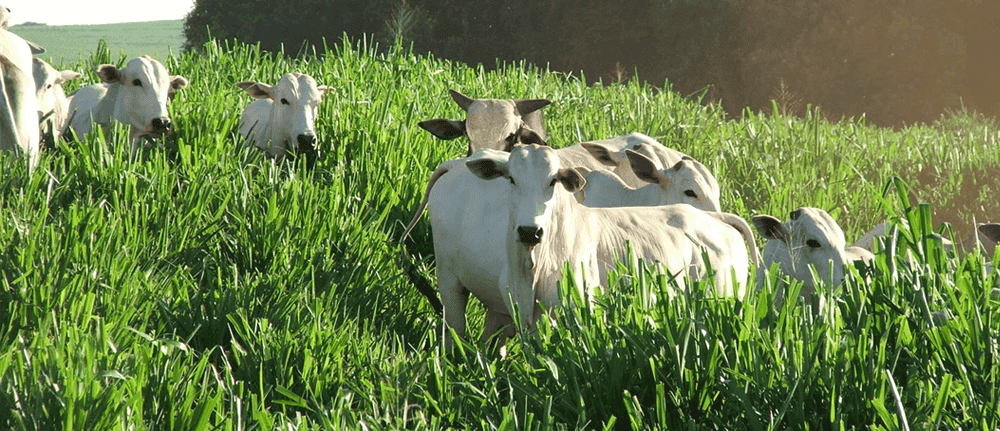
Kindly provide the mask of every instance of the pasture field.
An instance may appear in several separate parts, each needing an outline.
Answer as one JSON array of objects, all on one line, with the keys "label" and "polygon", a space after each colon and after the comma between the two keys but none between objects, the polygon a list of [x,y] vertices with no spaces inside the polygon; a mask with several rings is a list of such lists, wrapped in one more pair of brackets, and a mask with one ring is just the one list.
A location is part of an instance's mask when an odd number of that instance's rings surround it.
[{"label": "pasture field", "polygon": [[[895,131],[867,126],[861,118],[828,123],[813,112],[804,120],[766,111],[727,121],[721,108],[633,83],[586,86],[576,78],[515,64],[494,72],[393,49],[384,55],[356,41],[332,48],[325,56],[283,60],[246,45],[208,44],[203,52],[169,55],[164,65],[191,81],[170,105],[176,132],[162,147],[147,149],[140,160],[130,160],[125,131],[86,136],[46,152],[33,176],[19,159],[0,154],[5,173],[0,180],[0,428],[13,430],[560,429],[997,429],[1000,425],[999,300],[990,294],[998,275],[986,271],[979,255],[963,260],[944,254],[935,221],[997,214],[1000,129],[975,113],[955,112],[934,123]],[[492,357],[474,338],[448,355],[440,350],[441,320],[416,287],[435,284],[430,228],[424,219],[400,259],[398,238],[422,197],[426,181],[437,164],[465,153],[463,140],[440,142],[415,125],[423,119],[461,117],[448,88],[476,97],[549,98],[554,102],[544,109],[550,144],[558,146],[641,131],[704,162],[720,180],[723,209],[746,218],[765,212],[783,219],[799,205],[826,208],[843,226],[849,242],[885,217],[906,216],[912,227],[870,267],[851,272],[837,293],[820,288],[817,300],[773,306],[775,277],[738,300],[704,297],[697,288],[675,296],[664,278],[645,266],[624,265],[595,303],[557,308],[537,333],[512,340],[507,359]],[[289,71],[307,72],[329,87],[316,124],[322,154],[313,169],[294,163],[275,165],[236,140],[240,111],[252,100],[233,84],[250,79],[272,83]],[[71,87],[97,82],[94,65],[114,60],[104,48],[70,67],[86,74]],[[483,324],[483,308],[471,300],[468,333],[477,338]]]},{"label": "pasture field", "polygon": [[11,27],[10,31],[45,48],[46,52],[39,55],[54,65],[75,63],[87,58],[94,52],[100,41],[104,40],[111,49],[115,59],[122,55],[132,58],[142,55],[148,55],[162,61],[171,53],[180,53],[184,42],[183,33],[183,20],[158,21],[92,25],[28,26],[22,25]]}]

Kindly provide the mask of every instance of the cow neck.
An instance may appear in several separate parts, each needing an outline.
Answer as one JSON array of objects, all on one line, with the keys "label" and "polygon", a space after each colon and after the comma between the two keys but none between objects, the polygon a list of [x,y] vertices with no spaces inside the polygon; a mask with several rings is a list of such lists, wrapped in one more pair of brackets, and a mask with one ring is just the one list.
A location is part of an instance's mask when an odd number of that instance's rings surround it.
[{"label": "cow neck", "polygon": [[628,188],[621,195],[621,206],[655,206],[664,204],[662,194],[664,191],[659,185],[651,183],[636,189]]},{"label": "cow neck", "polygon": [[120,82],[113,84],[106,84],[107,91],[104,97],[102,97],[98,103],[97,108],[93,111],[96,115],[93,121],[99,124],[106,125],[110,125],[111,120],[114,116],[114,112],[121,86]]}]

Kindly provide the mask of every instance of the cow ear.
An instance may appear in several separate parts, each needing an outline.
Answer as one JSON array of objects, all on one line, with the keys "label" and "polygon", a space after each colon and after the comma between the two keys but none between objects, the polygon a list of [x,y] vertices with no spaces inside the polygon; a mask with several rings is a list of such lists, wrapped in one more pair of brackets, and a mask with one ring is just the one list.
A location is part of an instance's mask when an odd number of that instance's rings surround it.
[{"label": "cow ear", "polygon": [[768,240],[778,240],[787,243],[788,238],[789,236],[787,231],[780,221],[772,216],[766,215],[752,217],[752,222],[759,233],[762,237]]},{"label": "cow ear", "polygon": [[505,163],[500,161],[489,158],[481,158],[472,160],[466,162],[467,167],[473,174],[482,179],[487,180],[491,180],[500,177],[509,178],[509,172]]},{"label": "cow ear", "polygon": [[551,103],[551,101],[546,99],[524,99],[520,100],[516,100],[515,105],[519,114],[523,117],[528,114],[534,112]]},{"label": "cow ear", "polygon": [[105,83],[111,84],[120,82],[122,78],[122,70],[118,69],[116,66],[108,64],[103,64],[97,68],[97,73],[101,80]]},{"label": "cow ear", "polygon": [[271,92],[271,86],[259,82],[245,81],[235,84],[240,88],[256,99],[273,99]]},{"label": "cow ear", "polygon": [[322,86],[318,86],[317,88],[320,93],[321,98],[322,97],[326,95],[330,89],[330,87],[323,85]]},{"label": "cow ear", "polygon": [[74,71],[66,70],[64,71],[60,71],[58,76],[55,82],[57,84],[61,84],[71,80],[79,78],[81,74]]},{"label": "cow ear", "polygon": [[996,223],[989,223],[985,224],[979,225],[977,229],[980,234],[990,240],[996,243],[1000,243],[1000,224]]},{"label": "cow ear", "polygon": [[449,90],[450,95],[453,99],[462,109],[467,111],[469,107],[475,100],[457,91],[453,90]]},{"label": "cow ear", "polygon": [[44,48],[36,44],[29,41],[25,41],[31,50],[33,56],[34,55],[41,54],[45,52]]},{"label": "cow ear", "polygon": [[184,77],[179,75],[171,77],[170,84],[170,91],[176,91],[188,85],[188,80]]},{"label": "cow ear", "polygon": [[595,143],[581,143],[581,146],[597,160],[604,165],[617,168],[618,164],[609,148],[601,144]]},{"label": "cow ear", "polygon": [[429,132],[438,138],[444,140],[449,140],[464,136],[466,133],[465,122],[457,120],[435,119],[417,123],[420,127]]},{"label": "cow ear", "polygon": [[651,183],[658,184],[660,177],[656,164],[646,156],[630,149],[626,149],[625,152],[630,164],[631,168],[636,176],[641,180]]},{"label": "cow ear", "polygon": [[555,178],[561,183],[568,192],[573,193],[583,189],[587,182],[583,175],[577,170],[570,168],[563,168],[558,171]]}]

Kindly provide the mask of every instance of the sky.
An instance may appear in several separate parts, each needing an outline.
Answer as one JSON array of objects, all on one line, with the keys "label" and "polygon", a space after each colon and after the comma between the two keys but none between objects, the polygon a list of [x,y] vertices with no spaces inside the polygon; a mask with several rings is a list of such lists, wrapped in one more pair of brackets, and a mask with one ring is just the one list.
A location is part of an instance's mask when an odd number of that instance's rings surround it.
[{"label": "sky", "polygon": [[130,22],[172,20],[182,19],[194,7],[194,0],[134,0],[126,2],[96,2],[85,0],[0,0],[0,4],[11,10],[12,26],[28,21],[54,25],[99,24]]}]

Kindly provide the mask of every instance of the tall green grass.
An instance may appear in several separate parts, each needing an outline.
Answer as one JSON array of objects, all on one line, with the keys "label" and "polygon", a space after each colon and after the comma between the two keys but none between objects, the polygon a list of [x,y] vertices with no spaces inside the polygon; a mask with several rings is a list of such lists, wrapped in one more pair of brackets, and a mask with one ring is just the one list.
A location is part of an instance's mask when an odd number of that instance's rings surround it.
[{"label": "tall green grass", "polygon": [[[286,60],[245,45],[219,43],[166,59],[166,68],[190,81],[170,105],[177,133],[132,161],[124,130],[87,136],[45,154],[33,176],[5,154],[0,203],[6,216],[0,226],[0,427],[7,429],[596,429],[847,429],[970,429],[996,429],[1000,423],[997,353],[998,301],[989,293],[998,280],[975,254],[962,261],[946,254],[931,218],[974,172],[995,172],[999,163],[996,126],[972,113],[954,113],[937,123],[895,131],[867,126],[861,118],[828,123],[813,112],[805,119],[749,111],[741,121],[727,121],[722,110],[670,92],[628,84],[585,85],[575,78],[514,64],[494,72],[390,49],[385,55],[359,41],[331,48],[325,55]],[[476,97],[548,97],[555,103],[544,108],[552,146],[640,131],[699,159],[719,176],[725,210],[747,217],[757,213],[784,214],[802,205],[828,209],[852,239],[886,216],[907,217],[910,227],[868,268],[850,271],[846,285],[836,292],[820,288],[817,299],[773,305],[777,277],[772,275],[764,289],[737,299],[708,298],[695,289],[672,297],[670,284],[647,266],[623,267],[596,303],[557,308],[536,334],[516,338],[507,359],[498,359],[472,340],[448,355],[440,350],[441,323],[414,283],[435,285],[430,228],[422,222],[407,245],[408,263],[398,259],[398,236],[422,197],[425,181],[438,163],[465,153],[462,141],[437,141],[415,125],[419,120],[462,115],[446,93],[450,87]],[[276,165],[237,142],[238,117],[250,99],[233,85],[246,79],[272,82],[290,70],[308,73],[332,89],[321,104],[317,129],[322,153],[313,170],[294,163]],[[85,75],[74,87],[96,82],[94,64],[125,60],[102,51],[76,65]],[[470,300],[470,333],[474,340],[483,327],[482,306]],[[931,206],[909,203],[906,182]],[[976,179],[979,188],[997,190],[997,176]],[[979,204],[996,215],[996,202],[983,197]],[[919,181],[934,171],[932,189]]]}]

